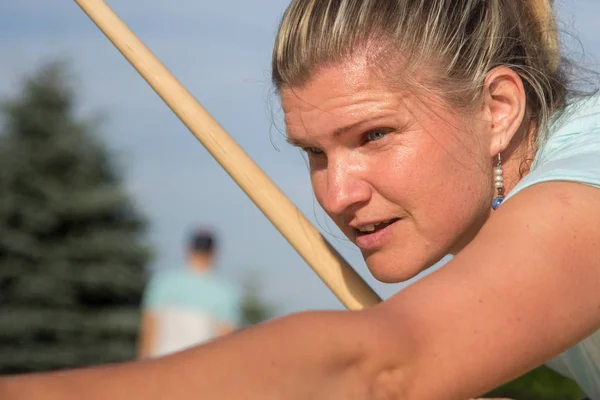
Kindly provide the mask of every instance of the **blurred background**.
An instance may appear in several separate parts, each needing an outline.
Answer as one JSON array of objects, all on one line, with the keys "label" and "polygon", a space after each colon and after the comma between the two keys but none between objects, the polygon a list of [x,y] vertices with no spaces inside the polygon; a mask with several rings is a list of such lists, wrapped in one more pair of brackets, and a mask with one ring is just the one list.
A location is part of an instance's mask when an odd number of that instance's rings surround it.
[{"label": "blurred background", "polygon": [[[184,266],[186,232],[199,224],[213,227],[221,239],[217,263],[221,275],[242,289],[244,325],[303,310],[344,308],[269,222],[72,0],[3,0],[0,9],[0,373],[26,372],[106,363],[135,358],[143,289],[153,273]],[[182,0],[106,1],[316,226],[384,299],[408,284],[382,285],[369,276],[360,255],[326,217],[312,196],[306,165],[300,153],[285,144],[280,107],[269,80],[271,46],[286,0],[222,0],[218,2]],[[556,3],[567,54],[581,65],[596,69],[600,46],[594,23],[600,15],[598,0],[561,0]],[[577,399],[582,395],[573,383],[541,368],[493,393],[523,399]]]}]

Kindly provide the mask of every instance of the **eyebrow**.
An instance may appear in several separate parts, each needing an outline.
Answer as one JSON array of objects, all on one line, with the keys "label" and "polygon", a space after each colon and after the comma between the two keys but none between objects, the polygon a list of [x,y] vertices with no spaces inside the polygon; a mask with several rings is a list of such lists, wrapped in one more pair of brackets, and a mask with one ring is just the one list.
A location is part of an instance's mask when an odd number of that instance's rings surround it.
[{"label": "eyebrow", "polygon": [[286,136],[286,142],[291,145],[295,147],[303,148],[308,147],[308,143],[302,140],[292,138],[288,136]]},{"label": "eyebrow", "polygon": [[[353,130],[362,125],[373,122],[375,120],[381,119],[384,117],[376,117],[366,120],[362,120],[342,127],[338,128],[333,131],[333,136],[338,137],[348,132],[349,131]],[[297,147],[310,147],[308,142],[304,140],[300,139],[295,139],[290,137],[286,135],[286,141],[291,145]]]}]

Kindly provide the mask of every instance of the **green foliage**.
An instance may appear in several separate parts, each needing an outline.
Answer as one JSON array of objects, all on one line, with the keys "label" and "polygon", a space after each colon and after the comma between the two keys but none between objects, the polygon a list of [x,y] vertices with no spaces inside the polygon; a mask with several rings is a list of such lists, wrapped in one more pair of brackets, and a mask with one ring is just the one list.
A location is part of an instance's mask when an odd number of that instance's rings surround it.
[{"label": "green foliage", "polygon": [[246,328],[267,320],[273,317],[275,313],[275,310],[273,306],[265,301],[261,295],[261,288],[258,279],[254,276],[248,275],[244,281],[244,296],[242,300],[242,317],[243,321],[242,328]]},{"label": "green foliage", "polygon": [[14,373],[93,365],[129,359],[135,356],[141,296],[146,279],[145,267],[151,255],[143,240],[145,223],[122,188],[120,174],[113,164],[109,152],[93,135],[94,125],[77,117],[74,91],[69,87],[64,64],[56,63],[46,66],[24,82],[20,95],[2,104],[3,131],[0,135],[0,355],[0,373]]},{"label": "green foliage", "polygon": [[542,366],[517,379],[498,388],[484,397],[491,398],[508,398],[520,400],[577,400],[583,398],[584,395],[575,382],[558,374],[546,367]]}]

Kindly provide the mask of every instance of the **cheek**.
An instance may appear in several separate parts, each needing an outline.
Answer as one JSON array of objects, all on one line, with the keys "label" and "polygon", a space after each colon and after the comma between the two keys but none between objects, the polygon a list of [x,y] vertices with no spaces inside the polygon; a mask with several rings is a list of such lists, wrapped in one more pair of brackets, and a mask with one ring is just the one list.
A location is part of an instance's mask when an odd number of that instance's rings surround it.
[{"label": "cheek", "polygon": [[324,174],[317,172],[311,171],[310,176],[312,189],[318,203],[323,206],[322,200],[325,192],[326,186],[325,187],[326,182],[324,178],[323,179]]},{"label": "cheek", "polygon": [[432,241],[441,246],[449,246],[458,240],[476,225],[480,224],[483,216],[488,212],[492,185],[487,179],[488,169],[482,164],[486,161],[483,155],[472,148],[462,147],[459,143],[453,146],[432,148],[429,152],[428,162],[422,162],[423,168],[415,173],[415,178],[422,182],[423,191],[421,200],[422,208],[416,217],[422,221],[422,228],[425,234],[429,235]]},{"label": "cheek", "polygon": [[321,169],[319,170],[315,170],[311,169],[310,176],[312,189],[316,199],[320,206],[325,209],[323,200],[326,194],[327,188],[327,175],[326,170]]},{"label": "cheek", "polygon": [[491,194],[492,185],[488,180],[488,169],[480,165],[485,162],[485,155],[461,144],[460,137],[450,140],[448,136],[442,137],[428,134],[423,132],[419,139],[387,158],[385,164],[379,163],[376,167],[380,172],[378,179],[381,194],[390,201],[403,207],[413,221],[418,236],[436,247],[447,246],[459,235],[463,234],[486,210],[487,201]]}]

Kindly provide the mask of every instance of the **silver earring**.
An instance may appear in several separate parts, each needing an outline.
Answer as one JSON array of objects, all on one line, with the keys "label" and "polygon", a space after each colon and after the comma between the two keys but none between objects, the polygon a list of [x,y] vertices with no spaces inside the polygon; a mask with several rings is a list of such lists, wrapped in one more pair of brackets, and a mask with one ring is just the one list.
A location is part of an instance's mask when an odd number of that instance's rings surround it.
[{"label": "silver earring", "polygon": [[501,155],[502,154],[498,153],[497,160],[497,164],[494,172],[495,172],[494,184],[497,192],[497,196],[492,200],[492,207],[494,211],[500,206],[504,199],[503,193],[504,191],[504,183],[502,163]]}]

